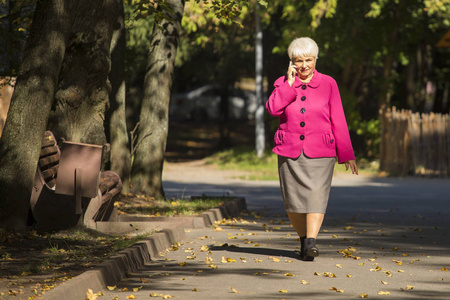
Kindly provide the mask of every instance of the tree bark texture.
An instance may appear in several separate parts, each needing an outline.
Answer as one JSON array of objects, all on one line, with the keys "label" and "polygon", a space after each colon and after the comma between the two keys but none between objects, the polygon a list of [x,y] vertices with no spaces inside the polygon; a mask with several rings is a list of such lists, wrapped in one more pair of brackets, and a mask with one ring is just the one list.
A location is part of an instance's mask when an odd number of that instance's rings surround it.
[{"label": "tree bark texture", "polygon": [[54,95],[57,87],[59,70],[63,60],[68,33],[67,28],[71,21],[68,15],[70,9],[68,0],[44,0],[38,1],[32,26],[12,99],[4,131],[0,143],[0,228],[19,232],[25,230],[30,198],[42,141]]},{"label": "tree bark texture", "polygon": [[126,96],[125,81],[125,70],[124,59],[126,47],[126,38],[124,10],[122,1],[120,1],[119,6],[120,11],[114,27],[114,31],[111,44],[111,71],[109,77],[111,85],[110,102],[110,107],[107,113],[106,120],[107,126],[105,127],[107,138],[111,145],[111,155],[110,164],[111,170],[115,172],[121,177],[123,182],[122,193],[127,193],[129,189],[129,181],[131,169],[131,165],[128,134],[126,123],[125,100]]},{"label": "tree bark texture", "polygon": [[117,0],[92,1],[88,0],[71,1],[75,7],[73,13],[73,21],[70,28],[70,36],[60,74],[60,81],[55,97],[55,104],[52,109],[48,128],[53,131],[57,138],[64,138],[70,141],[101,145],[106,143],[106,139],[104,127],[105,113],[108,106],[111,88],[108,78],[111,67],[111,60],[110,49],[113,32],[120,10]]},{"label": "tree bark texture", "polygon": [[181,21],[184,8],[184,0],[168,0],[167,3],[172,10],[159,24],[155,23],[151,39],[146,75],[144,81],[144,96],[142,102],[140,116],[140,125],[138,129],[138,143],[134,157],[132,169],[132,190],[138,193],[142,193],[159,198],[164,197],[164,192],[162,184],[162,171],[168,132],[168,110],[170,99],[170,93],[173,77],[174,65],[181,26]]}]

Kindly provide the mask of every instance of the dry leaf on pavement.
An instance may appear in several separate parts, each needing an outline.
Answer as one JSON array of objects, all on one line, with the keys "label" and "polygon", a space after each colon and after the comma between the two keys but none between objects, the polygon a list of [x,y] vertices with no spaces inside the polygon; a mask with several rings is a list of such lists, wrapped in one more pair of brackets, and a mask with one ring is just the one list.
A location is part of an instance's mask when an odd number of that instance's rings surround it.
[{"label": "dry leaf on pavement", "polygon": [[390,295],[390,292],[386,291],[378,291],[377,294],[380,295]]},{"label": "dry leaf on pavement", "polygon": [[329,290],[333,290],[339,293],[344,293],[344,290],[342,289],[338,289],[335,287],[330,287]]}]

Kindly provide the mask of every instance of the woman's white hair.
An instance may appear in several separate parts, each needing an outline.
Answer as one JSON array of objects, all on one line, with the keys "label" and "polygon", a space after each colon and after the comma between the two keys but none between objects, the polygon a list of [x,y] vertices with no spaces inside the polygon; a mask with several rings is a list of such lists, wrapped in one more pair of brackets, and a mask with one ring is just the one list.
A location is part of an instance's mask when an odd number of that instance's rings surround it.
[{"label": "woman's white hair", "polygon": [[319,49],[315,41],[312,39],[308,37],[302,37],[300,38],[295,38],[291,43],[288,48],[288,54],[290,59],[292,60],[293,58],[300,57],[313,57],[318,58]]}]

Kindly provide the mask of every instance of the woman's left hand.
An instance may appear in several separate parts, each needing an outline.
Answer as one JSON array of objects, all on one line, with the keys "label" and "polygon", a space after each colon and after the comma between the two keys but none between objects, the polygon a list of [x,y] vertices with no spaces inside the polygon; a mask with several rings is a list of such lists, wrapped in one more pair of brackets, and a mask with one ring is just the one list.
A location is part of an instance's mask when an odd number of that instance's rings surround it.
[{"label": "woman's left hand", "polygon": [[344,162],[346,170],[350,169],[349,168],[349,166],[352,172],[352,174],[354,174],[358,175],[358,168],[355,160],[349,160],[349,161]]}]

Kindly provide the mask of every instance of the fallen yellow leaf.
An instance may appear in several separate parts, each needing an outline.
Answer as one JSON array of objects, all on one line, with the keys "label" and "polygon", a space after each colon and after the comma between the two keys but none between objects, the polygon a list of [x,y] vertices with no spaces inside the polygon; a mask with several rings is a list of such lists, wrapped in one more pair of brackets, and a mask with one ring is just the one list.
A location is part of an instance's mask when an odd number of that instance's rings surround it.
[{"label": "fallen yellow leaf", "polygon": [[136,292],[138,292],[141,288],[142,290],[142,286],[134,288],[133,287],[133,291]]},{"label": "fallen yellow leaf", "polygon": [[289,273],[285,273],[284,276],[296,276],[293,274]]},{"label": "fallen yellow leaf", "polygon": [[304,280],[301,280],[301,283],[304,284],[310,284],[310,283]]},{"label": "fallen yellow leaf", "polygon": [[342,293],[345,291],[341,289],[337,289],[336,287],[330,287],[329,290],[333,290],[337,292]]},{"label": "fallen yellow leaf", "polygon": [[273,260],[275,262],[280,262],[280,259],[279,259],[275,257],[268,257],[268,258]]},{"label": "fallen yellow leaf", "polygon": [[[86,293],[86,299],[89,300],[97,300],[98,298],[98,294],[95,293],[94,294],[92,289],[88,289],[88,291]],[[10,291],[10,295],[14,295],[15,297],[15,294],[11,294],[11,289]]]},{"label": "fallen yellow leaf", "polygon": [[186,262],[177,263],[181,266],[185,266],[188,264]]},{"label": "fallen yellow leaf", "polygon": [[158,293],[154,293],[154,292],[150,294],[150,297],[162,297],[163,295]]},{"label": "fallen yellow leaf", "polygon": [[407,284],[406,287],[407,290],[411,290],[414,289],[414,286],[410,285]]},{"label": "fallen yellow leaf", "polygon": [[359,296],[362,298],[369,298],[368,294],[360,294]]},{"label": "fallen yellow leaf", "polygon": [[336,264],[337,269],[338,268],[342,268],[343,266],[340,264]]},{"label": "fallen yellow leaf", "polygon": [[382,281],[380,282],[383,284],[388,284],[388,282]]},{"label": "fallen yellow leaf", "polygon": [[146,279],[141,277],[140,279],[141,283],[149,283],[150,281]]},{"label": "fallen yellow leaf", "polygon": [[380,295],[390,295],[390,292],[386,291],[378,291],[377,294]]},{"label": "fallen yellow leaf", "polygon": [[167,294],[168,295],[165,295],[161,298],[163,299],[167,299],[172,298],[172,296]]},{"label": "fallen yellow leaf", "polygon": [[448,271],[446,267],[443,267],[441,270],[445,272],[446,271]]},{"label": "fallen yellow leaf", "polygon": [[116,285],[114,286],[107,286],[108,290],[112,291],[116,289]]},{"label": "fallen yellow leaf", "polygon": [[127,299],[135,299],[137,298],[133,295],[129,295],[128,297],[127,295]]},{"label": "fallen yellow leaf", "polygon": [[192,291],[194,292],[198,292],[200,291],[196,288],[193,288]]},{"label": "fallen yellow leaf", "polygon": [[286,290],[279,290],[280,293],[288,293],[288,291]]},{"label": "fallen yellow leaf", "polygon": [[230,286],[231,290],[235,293],[242,293],[238,291],[237,290]]},{"label": "fallen yellow leaf", "polygon": [[209,250],[208,246],[204,245],[202,245],[200,249],[200,252],[205,252]]}]

